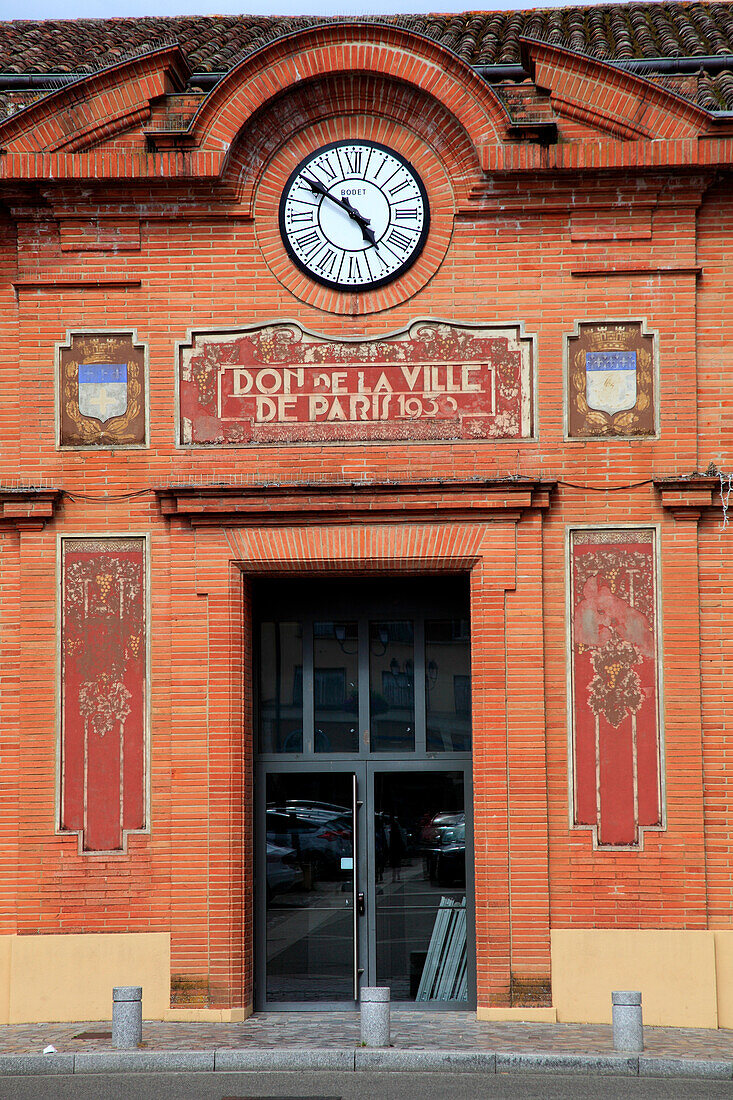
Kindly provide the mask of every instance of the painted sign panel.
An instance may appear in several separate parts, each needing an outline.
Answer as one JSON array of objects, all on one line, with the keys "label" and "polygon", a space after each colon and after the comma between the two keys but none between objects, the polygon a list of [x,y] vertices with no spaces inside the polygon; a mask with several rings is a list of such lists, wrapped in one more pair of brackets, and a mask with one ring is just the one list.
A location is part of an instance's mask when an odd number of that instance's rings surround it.
[{"label": "painted sign panel", "polygon": [[642,333],[642,322],[579,323],[578,334],[568,337],[568,433],[571,437],[616,436],[653,436],[656,430],[654,336]]},{"label": "painted sign panel", "polygon": [[108,851],[122,849],[125,831],[145,828],[146,630],[145,543],[142,538],[120,539],[63,539],[62,544],[62,764],[61,829],[82,833],[84,851]]},{"label": "painted sign panel", "polygon": [[575,530],[570,533],[570,637],[574,825],[591,827],[599,847],[638,847],[644,827],[662,827],[660,722],[659,717],[655,532],[652,528],[618,530]]},{"label": "painted sign panel", "polygon": [[66,346],[61,347],[59,353],[59,432],[61,446],[89,446],[112,447],[137,446],[146,444],[145,387],[144,347],[134,344],[132,333],[104,334],[74,333]]},{"label": "painted sign panel", "polygon": [[236,445],[375,440],[473,440],[527,437],[532,434],[532,343],[515,328],[468,328],[429,321],[418,321],[402,332],[377,340],[338,340],[308,332],[293,322],[223,334],[200,333],[179,353],[180,444]]}]

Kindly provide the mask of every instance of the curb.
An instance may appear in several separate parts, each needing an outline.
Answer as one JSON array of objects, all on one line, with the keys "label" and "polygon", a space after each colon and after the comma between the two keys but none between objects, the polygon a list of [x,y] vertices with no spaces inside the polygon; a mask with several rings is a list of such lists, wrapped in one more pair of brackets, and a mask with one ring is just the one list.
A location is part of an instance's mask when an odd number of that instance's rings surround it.
[{"label": "curb", "polygon": [[496,1072],[501,1073],[564,1074],[606,1076],[639,1076],[639,1056],[609,1055],[566,1054],[510,1052],[496,1054]]},{"label": "curb", "polygon": [[215,1068],[215,1056],[213,1051],[133,1051],[74,1053],[74,1074],[128,1073],[135,1072],[213,1072]]},{"label": "curb", "polygon": [[214,1057],[214,1067],[215,1071],[234,1072],[261,1071],[301,1071],[305,1070],[353,1072],[355,1059],[353,1050],[336,1048],[332,1049],[288,1048],[273,1048],[216,1050]]},{"label": "curb", "polygon": [[727,1060],[636,1055],[469,1051],[451,1050],[335,1048],[325,1049],[277,1047],[199,1051],[122,1051],[40,1054],[0,1054],[0,1077],[93,1074],[178,1072],[256,1072],[318,1071],[341,1072],[458,1072],[492,1074],[545,1074],[673,1078],[733,1079],[733,1061]]},{"label": "curb", "polygon": [[496,1056],[493,1052],[473,1051],[455,1051],[396,1049],[392,1048],[378,1049],[362,1049],[355,1050],[354,1059],[354,1070],[359,1071],[416,1071],[479,1072],[492,1074],[496,1072]]}]

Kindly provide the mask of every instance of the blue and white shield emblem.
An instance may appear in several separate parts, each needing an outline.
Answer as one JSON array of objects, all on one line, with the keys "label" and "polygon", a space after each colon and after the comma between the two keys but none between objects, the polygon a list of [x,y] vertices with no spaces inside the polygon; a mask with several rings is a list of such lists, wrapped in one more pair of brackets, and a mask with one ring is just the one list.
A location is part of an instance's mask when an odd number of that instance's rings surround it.
[{"label": "blue and white shield emblem", "polygon": [[637,357],[635,351],[603,351],[601,352],[586,352],[586,398],[588,406],[592,409],[605,412],[610,415],[634,408],[637,398]]},{"label": "blue and white shield emblem", "polygon": [[78,387],[79,410],[83,415],[96,418],[104,423],[115,417],[122,415],[126,412],[128,401],[127,376],[127,364],[109,363],[79,364]]}]

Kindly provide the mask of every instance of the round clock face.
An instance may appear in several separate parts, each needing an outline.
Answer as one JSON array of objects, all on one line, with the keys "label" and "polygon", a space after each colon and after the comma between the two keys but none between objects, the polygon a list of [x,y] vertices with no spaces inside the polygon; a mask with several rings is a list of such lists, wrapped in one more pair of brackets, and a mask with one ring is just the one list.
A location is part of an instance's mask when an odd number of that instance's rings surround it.
[{"label": "round clock face", "polygon": [[316,150],[301,162],[288,179],[280,201],[279,216],[280,230],[286,249],[296,264],[311,277],[328,286],[344,290],[370,290],[398,277],[418,258],[427,237],[430,217],[427,195],[421,180],[411,165],[395,152],[375,142],[351,140],[333,143]]}]

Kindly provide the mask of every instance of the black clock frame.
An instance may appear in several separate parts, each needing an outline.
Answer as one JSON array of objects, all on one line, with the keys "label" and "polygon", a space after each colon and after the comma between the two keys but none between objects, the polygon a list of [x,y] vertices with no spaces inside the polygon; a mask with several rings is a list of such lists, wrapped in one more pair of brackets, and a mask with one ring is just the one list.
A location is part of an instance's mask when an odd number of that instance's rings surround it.
[{"label": "black clock frame", "polygon": [[[302,159],[291,173],[281,193],[278,218],[281,239],[288,254],[297,267],[313,280],[332,289],[354,294],[368,293],[389,283],[400,277],[412,266],[422,253],[430,228],[430,207],[427,192],[421,177],[412,164],[397,152],[382,143],[364,139],[355,138],[333,142],[315,149]],[[382,150],[401,163],[413,176],[421,195],[424,211],[423,225],[416,246],[408,258],[397,268],[382,278],[359,286],[349,283],[343,283],[318,275],[305,265],[290,244],[285,225],[285,208],[286,200],[293,182],[303,169],[305,165],[316,157],[332,149],[356,145]],[[319,211],[324,198],[318,206]]]}]

